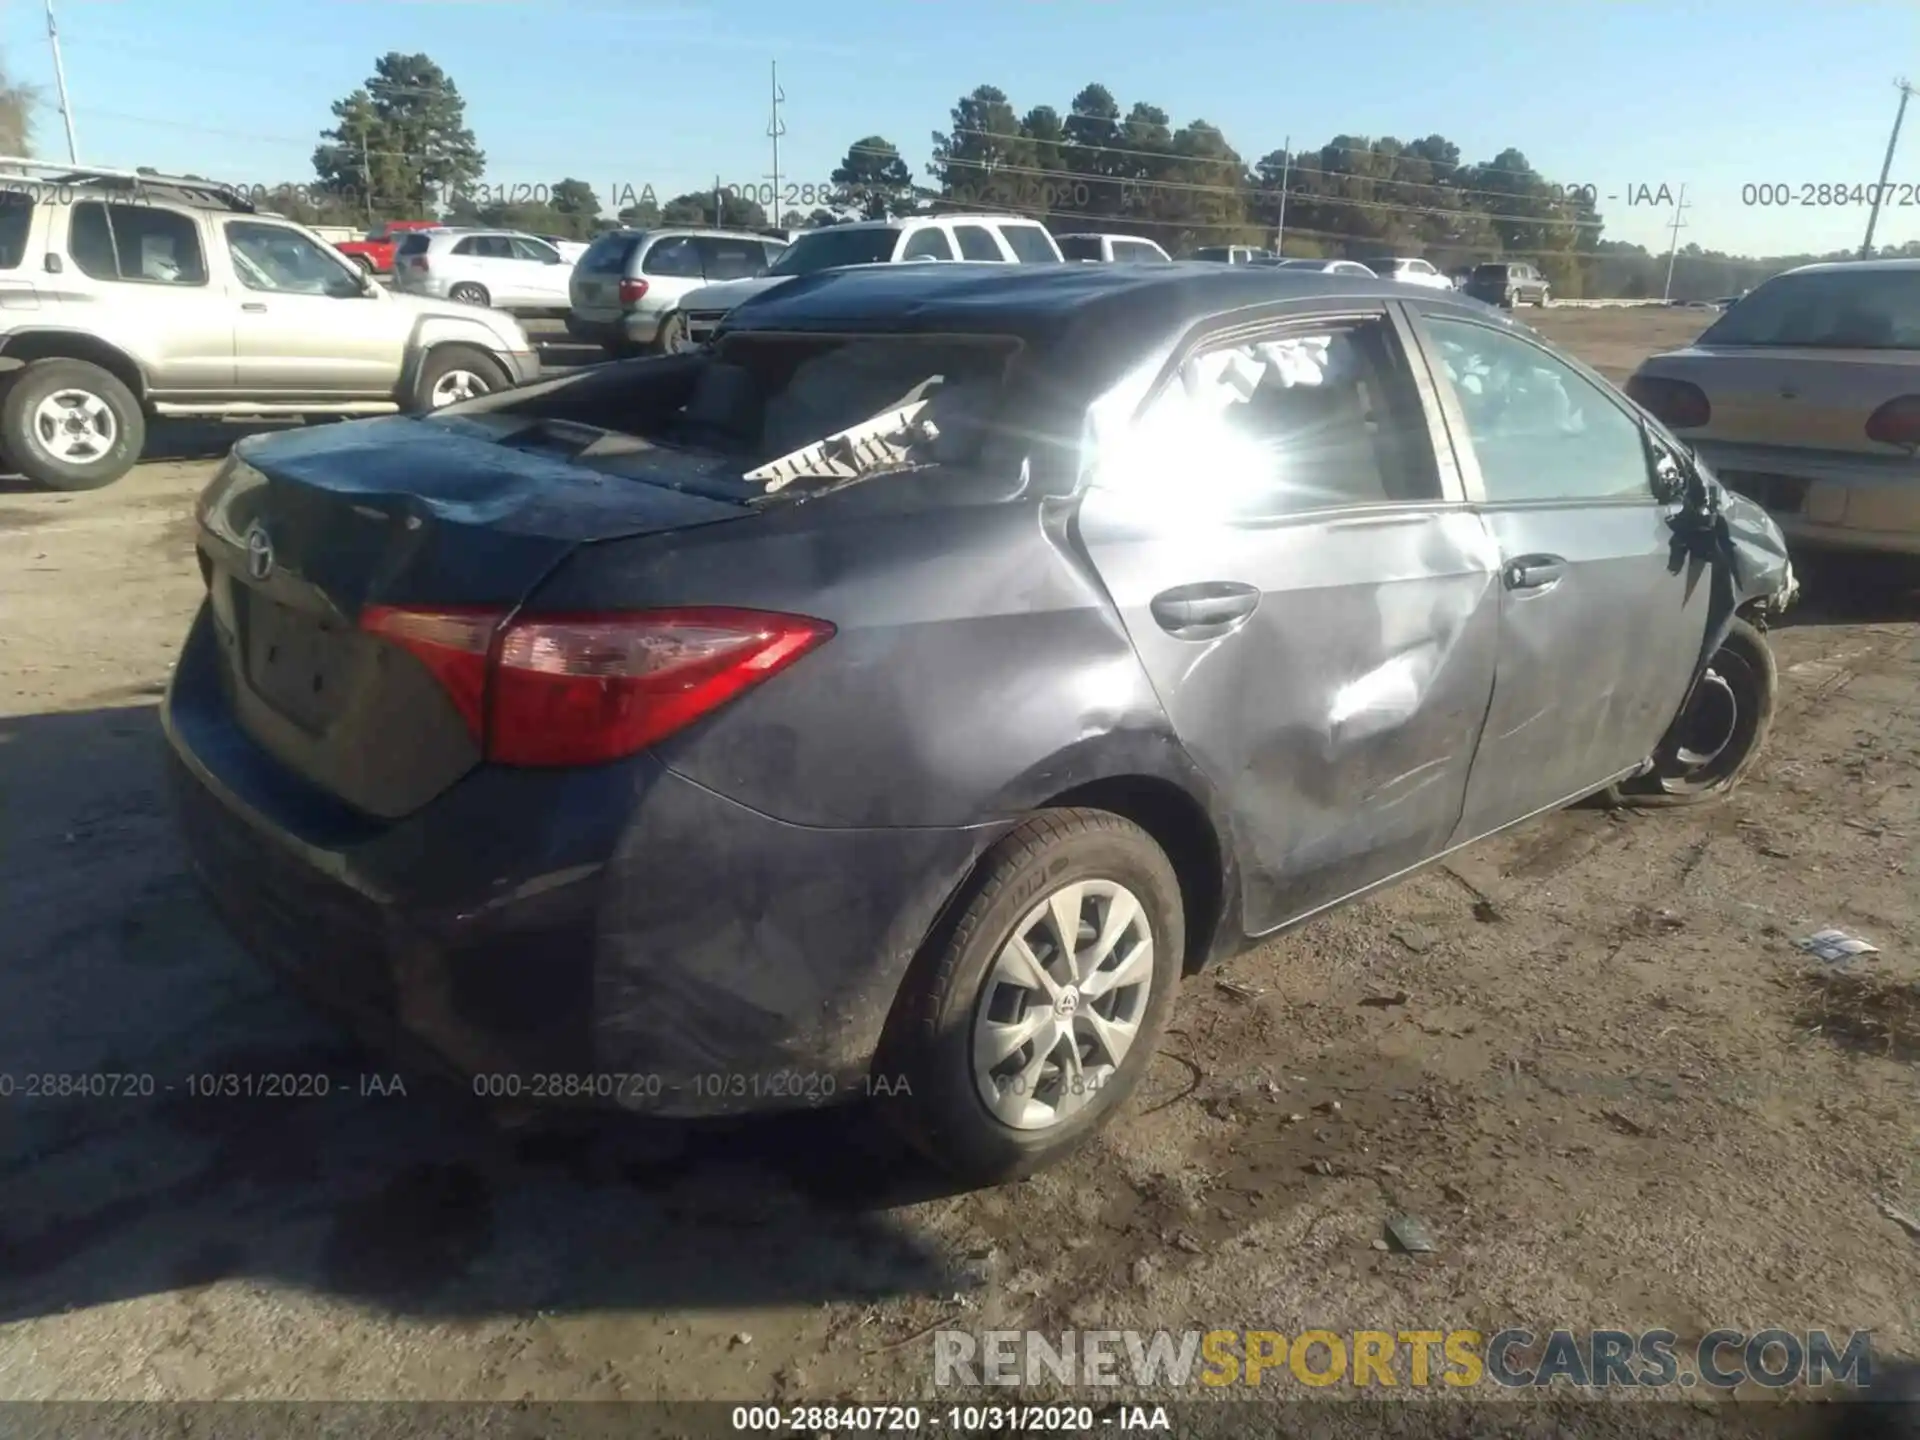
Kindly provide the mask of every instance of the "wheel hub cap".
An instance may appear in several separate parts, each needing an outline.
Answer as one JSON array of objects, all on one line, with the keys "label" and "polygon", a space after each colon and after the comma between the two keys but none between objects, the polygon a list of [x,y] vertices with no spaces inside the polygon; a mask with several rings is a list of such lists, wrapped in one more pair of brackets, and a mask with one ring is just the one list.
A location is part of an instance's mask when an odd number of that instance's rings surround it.
[{"label": "wheel hub cap", "polygon": [[989,969],[976,1010],[972,1040],[975,1088],[987,1111],[1010,1128],[1033,1131],[1057,1125],[1085,1106],[1118,1071],[1144,1024],[1154,973],[1154,939],[1144,906],[1134,894],[1115,881],[1087,880],[1068,884],[1035,903],[1013,929]]},{"label": "wheel hub cap", "polygon": [[98,396],[80,389],[62,389],[47,396],[35,408],[32,420],[34,433],[43,449],[55,459],[74,464],[85,464],[100,459],[109,453],[117,440],[118,427],[111,408]]}]

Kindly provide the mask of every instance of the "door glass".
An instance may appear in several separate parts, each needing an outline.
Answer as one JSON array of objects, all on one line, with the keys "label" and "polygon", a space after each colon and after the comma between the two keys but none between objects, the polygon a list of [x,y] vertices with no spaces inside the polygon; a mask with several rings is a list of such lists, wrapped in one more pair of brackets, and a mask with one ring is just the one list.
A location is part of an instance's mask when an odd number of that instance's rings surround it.
[{"label": "door glass", "polygon": [[1283,330],[1258,340],[1207,349],[1186,362],[1098,466],[1099,483],[1105,488],[1145,489],[1183,507],[1196,503],[1240,517],[1278,516],[1340,507],[1439,500],[1441,492],[1425,418],[1401,349],[1385,321],[1375,320]]},{"label": "door glass", "polygon": [[343,297],[362,294],[361,282],[320,246],[300,232],[281,226],[251,221],[229,221],[226,226],[227,243],[235,272],[243,285],[252,290]]},{"label": "door glass", "polygon": [[512,237],[510,243],[514,258],[544,264],[558,264],[560,260],[559,252],[551,246],[539,241],[523,237]]},{"label": "door glass", "polygon": [[1037,224],[1006,224],[999,227],[1000,233],[1020,264],[1046,264],[1057,263],[1059,257],[1047,231]]},{"label": "door glass", "polygon": [[705,236],[697,242],[704,257],[704,275],[707,280],[720,281],[755,277],[766,269],[766,250],[759,241]]},{"label": "door glass", "polygon": [[954,233],[959,245],[962,259],[968,261],[1003,261],[1003,256],[993,236],[986,228],[976,225],[955,225]]},{"label": "door glass", "polygon": [[656,243],[645,257],[643,264],[644,272],[652,276],[700,279],[703,275],[702,261],[695,239],[687,236],[677,236],[664,239]]},{"label": "door glass", "polygon": [[919,259],[943,261],[955,260],[954,251],[943,230],[930,226],[917,231],[908,239],[900,257],[902,261]]},{"label": "door glass", "polygon": [[82,272],[95,279],[203,286],[207,278],[197,225],[191,216],[151,206],[87,201],[73,204],[68,237],[69,253]]},{"label": "door glass", "polygon": [[1476,323],[1428,316],[1426,323],[1437,344],[1437,352],[1458,399],[1489,502],[1651,499],[1654,492],[1640,423],[1593,384],[1542,349],[1512,335]]}]

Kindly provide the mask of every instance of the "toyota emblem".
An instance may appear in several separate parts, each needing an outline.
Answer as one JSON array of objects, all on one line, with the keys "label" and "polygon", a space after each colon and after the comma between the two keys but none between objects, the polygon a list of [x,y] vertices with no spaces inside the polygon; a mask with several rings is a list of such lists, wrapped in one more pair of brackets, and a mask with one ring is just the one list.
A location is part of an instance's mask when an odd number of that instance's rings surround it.
[{"label": "toyota emblem", "polygon": [[263,525],[255,522],[246,533],[247,568],[250,577],[257,582],[266,580],[273,571],[275,560],[271,539]]}]

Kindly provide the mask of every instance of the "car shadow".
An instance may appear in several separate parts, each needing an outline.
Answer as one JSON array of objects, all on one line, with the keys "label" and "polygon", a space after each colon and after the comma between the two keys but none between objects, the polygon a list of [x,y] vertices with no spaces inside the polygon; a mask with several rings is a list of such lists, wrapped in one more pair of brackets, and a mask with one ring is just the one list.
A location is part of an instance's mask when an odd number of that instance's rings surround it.
[{"label": "car shadow", "polygon": [[1771,624],[1776,629],[1913,622],[1920,619],[1920,559],[1876,555],[1855,557],[1823,556],[1807,560],[1794,559],[1801,584],[1801,597]]},{"label": "car shadow", "polygon": [[541,1310],[724,1308],[951,1293],[964,1271],[897,1209],[951,1193],[947,1183],[884,1137],[870,1110],[830,1110],[722,1124],[675,1124],[616,1116],[504,1133],[470,1092],[365,1051],[292,996],[227,938],[187,875],[165,794],[164,749],[151,687],[121,687],[118,706],[0,720],[0,928],[10,939],[0,989],[0,1323],[245,1275],[411,1313],[466,1318]]}]

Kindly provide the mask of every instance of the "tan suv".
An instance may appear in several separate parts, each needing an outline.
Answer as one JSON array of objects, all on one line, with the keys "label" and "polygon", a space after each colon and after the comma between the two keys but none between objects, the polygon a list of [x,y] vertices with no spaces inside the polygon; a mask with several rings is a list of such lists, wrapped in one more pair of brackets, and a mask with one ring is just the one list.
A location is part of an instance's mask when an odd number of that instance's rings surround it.
[{"label": "tan suv", "polygon": [[425,410],[534,378],[539,364],[522,327],[506,315],[467,305],[387,292],[312,233],[204,180],[2,161],[8,168],[34,167],[29,175],[0,177],[0,363],[0,449],[9,465],[33,481],[66,490],[98,488],[121,478],[140,458],[150,417],[257,418],[372,415]]}]

